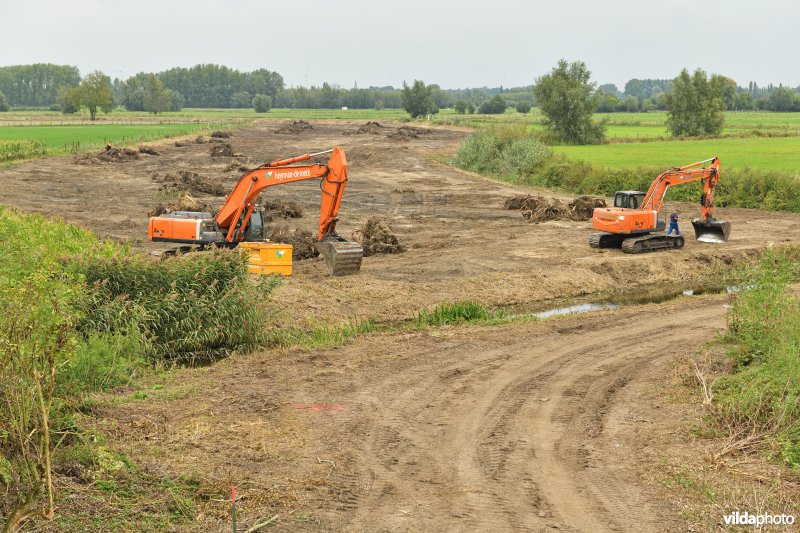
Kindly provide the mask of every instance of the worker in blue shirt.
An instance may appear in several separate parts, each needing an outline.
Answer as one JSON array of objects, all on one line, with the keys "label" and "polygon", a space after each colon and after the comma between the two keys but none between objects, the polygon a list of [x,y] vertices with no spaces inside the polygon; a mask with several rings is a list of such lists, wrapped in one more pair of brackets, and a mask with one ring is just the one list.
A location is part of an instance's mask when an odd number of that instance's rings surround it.
[{"label": "worker in blue shirt", "polygon": [[680,231],[678,225],[679,212],[676,208],[670,216],[670,222],[668,230],[666,235],[670,235],[674,229],[676,236],[680,236]]}]

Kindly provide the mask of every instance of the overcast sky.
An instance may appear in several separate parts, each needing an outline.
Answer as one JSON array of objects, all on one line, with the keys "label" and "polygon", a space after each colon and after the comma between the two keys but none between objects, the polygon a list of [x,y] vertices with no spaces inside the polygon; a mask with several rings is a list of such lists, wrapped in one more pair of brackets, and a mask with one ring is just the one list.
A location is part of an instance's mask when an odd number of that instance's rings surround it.
[{"label": "overcast sky", "polygon": [[671,0],[667,1],[489,0],[438,1],[434,0],[305,0],[283,1],[231,0],[0,0],[0,65],[46,62],[77,65],[83,73],[98,69],[113,77],[126,77],[141,71],[155,72],[175,66],[216,63],[243,70],[266,68],[282,73],[287,85],[318,85],[326,81],[344,86],[399,85],[405,80],[421,79],[448,88],[528,85],[552,68],[559,58],[585,60],[598,83],[615,83],[621,89],[629,78],[672,78],[684,67],[728,75],[745,87],[749,81],[800,86],[798,31],[800,27],[800,0]]}]

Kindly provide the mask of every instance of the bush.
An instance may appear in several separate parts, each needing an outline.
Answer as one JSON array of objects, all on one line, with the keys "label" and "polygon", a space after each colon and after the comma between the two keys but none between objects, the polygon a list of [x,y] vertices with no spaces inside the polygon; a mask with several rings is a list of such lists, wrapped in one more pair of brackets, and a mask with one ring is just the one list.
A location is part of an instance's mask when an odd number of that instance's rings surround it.
[{"label": "bush", "polygon": [[531,175],[552,155],[550,150],[539,141],[525,134],[523,130],[506,129],[499,132],[488,130],[480,131],[471,135],[459,146],[453,161],[454,165],[463,169],[489,175],[504,175],[511,176],[517,179]]},{"label": "bush", "polygon": [[261,94],[256,94],[253,98],[252,105],[256,113],[265,113],[269,111],[271,107],[271,99],[269,96]]},{"label": "bush", "polygon": [[466,102],[463,100],[458,100],[454,105],[454,111],[458,114],[463,114],[466,112],[467,106]]},{"label": "bush", "polygon": [[6,141],[0,140],[0,162],[34,158],[41,156],[46,155],[47,149],[44,143],[38,140],[24,140]]},{"label": "bush", "polygon": [[525,114],[529,113],[531,109],[531,105],[529,103],[525,102],[518,102],[515,107],[517,112]]},{"label": "bush", "polygon": [[250,93],[245,91],[241,91],[233,93],[231,100],[231,107],[236,108],[247,108],[252,105],[252,101],[254,97],[250,95]]},{"label": "bush", "polygon": [[501,114],[505,113],[506,105],[506,100],[502,95],[498,94],[491,99],[486,101],[482,102],[479,107],[478,112],[482,114]]}]

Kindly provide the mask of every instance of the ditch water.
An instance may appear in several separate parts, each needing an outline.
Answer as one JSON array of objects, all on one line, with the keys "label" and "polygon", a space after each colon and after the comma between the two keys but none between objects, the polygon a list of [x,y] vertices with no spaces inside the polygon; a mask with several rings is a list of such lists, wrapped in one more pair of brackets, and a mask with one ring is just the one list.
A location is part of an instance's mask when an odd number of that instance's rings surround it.
[{"label": "ditch water", "polygon": [[681,297],[688,297],[712,294],[732,294],[740,291],[743,287],[735,286],[694,285],[690,286],[649,287],[630,291],[609,293],[602,295],[595,295],[584,298],[575,298],[552,303],[537,309],[506,308],[508,316],[515,317],[528,316],[538,318],[546,318],[611,309],[616,309],[624,306],[666,302]]}]

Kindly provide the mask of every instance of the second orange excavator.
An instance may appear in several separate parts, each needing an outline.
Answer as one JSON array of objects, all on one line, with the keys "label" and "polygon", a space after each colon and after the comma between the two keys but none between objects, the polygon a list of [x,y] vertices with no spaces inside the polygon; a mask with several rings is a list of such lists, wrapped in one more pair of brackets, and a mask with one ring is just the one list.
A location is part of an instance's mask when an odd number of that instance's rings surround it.
[{"label": "second orange excavator", "polygon": [[[148,236],[151,241],[179,243],[189,248],[193,245],[203,247],[209,245],[233,247],[243,242],[264,242],[264,230],[263,209],[255,204],[259,195],[269,187],[303,180],[320,179],[322,199],[316,247],[325,260],[330,274],[339,275],[359,272],[363,255],[363,249],[360,244],[348,241],[335,233],[339,209],[347,180],[347,160],[343,148],[337,147],[326,151],[273,161],[246,172],[239,180],[216,215],[206,212],[177,211],[150,218]],[[325,154],[332,154],[326,164],[294,165]]]},{"label": "second orange excavator", "polygon": [[712,216],[713,202],[720,174],[720,159],[715,157],[680,167],[675,167],[658,175],[647,192],[635,191],[620,191],[615,193],[613,207],[595,208],[593,215],[593,227],[602,231],[589,236],[589,244],[595,248],[620,248],[627,253],[640,253],[667,249],[682,248],[684,244],[684,236],[669,236],[662,233],[666,226],[666,217],[660,218],[665,196],[670,186],[702,180],[703,190],[700,199],[700,217],[692,220],[697,240],[703,242],[726,242],[729,237],[731,226],[729,222],[718,220]]}]

